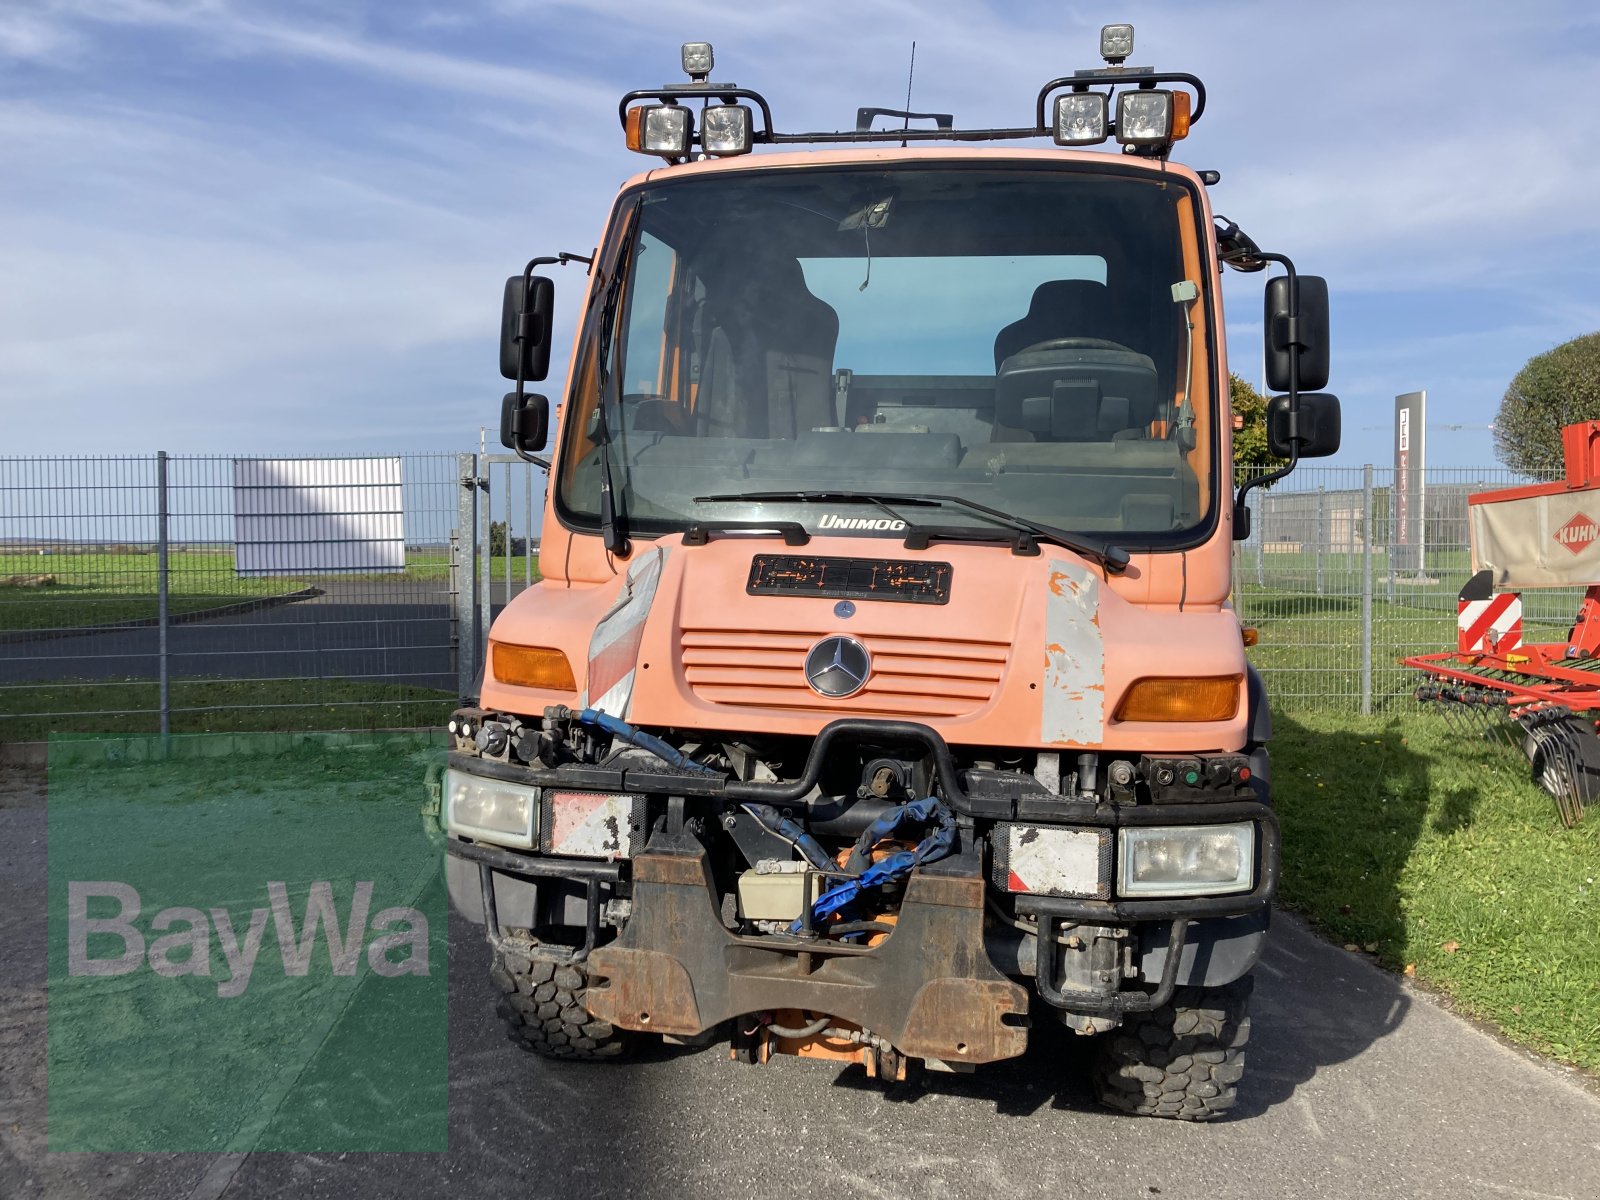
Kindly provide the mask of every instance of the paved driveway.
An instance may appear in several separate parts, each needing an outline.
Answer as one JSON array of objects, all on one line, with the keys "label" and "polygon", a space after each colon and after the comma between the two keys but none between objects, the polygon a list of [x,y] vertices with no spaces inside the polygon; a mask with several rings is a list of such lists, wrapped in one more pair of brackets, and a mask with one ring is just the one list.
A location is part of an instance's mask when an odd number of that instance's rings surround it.
[{"label": "paved driveway", "polygon": [[1413,989],[1315,937],[1290,918],[1277,922],[1256,992],[1256,1026],[1241,1107],[1226,1123],[1202,1126],[1126,1118],[1096,1108],[1084,1083],[1085,1047],[1056,1027],[1043,1028],[1026,1058],[966,1077],[928,1075],[884,1091],[853,1068],[783,1058],[761,1069],[731,1064],[720,1047],[697,1051],[662,1049],[629,1065],[548,1064],[510,1049],[493,1017],[486,951],[472,926],[452,920],[449,966],[451,1109],[448,1153],[377,1155],[44,1155],[44,822],[39,775],[0,778],[0,1197],[368,1197],[493,1196],[562,1197],[1021,1197],[1226,1198],[1600,1198],[1600,1099],[1571,1075],[1504,1047]]}]

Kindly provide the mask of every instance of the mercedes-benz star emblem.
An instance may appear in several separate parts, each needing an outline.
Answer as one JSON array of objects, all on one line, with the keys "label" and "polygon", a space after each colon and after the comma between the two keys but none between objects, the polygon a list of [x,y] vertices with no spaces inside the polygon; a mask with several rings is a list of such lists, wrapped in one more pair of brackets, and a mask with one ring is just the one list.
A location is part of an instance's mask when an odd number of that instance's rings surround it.
[{"label": "mercedes-benz star emblem", "polygon": [[856,693],[864,686],[871,672],[871,656],[863,645],[853,637],[833,636],[824,639],[815,644],[806,656],[804,667],[806,679],[812,689],[822,695],[835,698],[847,697]]}]

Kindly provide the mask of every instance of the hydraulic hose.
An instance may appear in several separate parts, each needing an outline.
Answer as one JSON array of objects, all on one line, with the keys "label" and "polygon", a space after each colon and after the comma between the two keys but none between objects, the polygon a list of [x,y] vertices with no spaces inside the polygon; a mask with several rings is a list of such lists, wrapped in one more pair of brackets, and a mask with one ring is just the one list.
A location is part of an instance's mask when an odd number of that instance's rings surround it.
[{"label": "hydraulic hose", "polygon": [[838,868],[818,842],[795,822],[771,806],[756,804],[746,804],[741,807],[754,820],[769,832],[792,845],[813,868],[823,872],[835,872]]},{"label": "hydraulic hose", "polygon": [[774,1023],[769,1023],[766,1027],[769,1033],[785,1038],[794,1039],[802,1039],[812,1037],[820,1033],[829,1026],[831,1018],[823,1016],[802,1027],[797,1028],[787,1027]]},{"label": "hydraulic hose", "polygon": [[599,710],[587,708],[577,715],[580,722],[597,727],[638,748],[643,749],[675,767],[702,775],[721,776],[723,772],[694,760],[659,738],[639,730],[622,720]]}]

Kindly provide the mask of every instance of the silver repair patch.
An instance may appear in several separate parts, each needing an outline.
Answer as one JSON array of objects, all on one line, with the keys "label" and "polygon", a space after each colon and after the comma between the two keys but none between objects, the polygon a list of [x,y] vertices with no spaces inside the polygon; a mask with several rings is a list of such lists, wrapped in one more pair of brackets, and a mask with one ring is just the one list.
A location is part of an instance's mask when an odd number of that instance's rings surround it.
[{"label": "silver repair patch", "polygon": [[1044,743],[1098,745],[1103,737],[1105,714],[1104,647],[1099,621],[1099,578],[1088,564],[1062,560],[1050,560],[1046,595],[1045,646],[1046,659],[1041,702],[1041,739]]},{"label": "silver repair patch", "polygon": [[597,625],[591,637],[587,681],[581,698],[584,705],[626,719],[633,689],[638,655],[648,618],[667,555],[667,547],[657,546],[639,556],[630,566],[619,599]]}]

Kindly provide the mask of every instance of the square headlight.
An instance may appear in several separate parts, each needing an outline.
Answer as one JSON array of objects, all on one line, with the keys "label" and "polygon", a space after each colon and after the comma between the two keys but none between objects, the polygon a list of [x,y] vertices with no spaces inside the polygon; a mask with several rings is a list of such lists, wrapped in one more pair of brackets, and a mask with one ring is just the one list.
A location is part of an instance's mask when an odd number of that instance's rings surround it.
[{"label": "square headlight", "polygon": [[1118,892],[1125,897],[1156,896],[1168,897],[1228,894],[1249,891],[1254,884],[1255,824],[1248,821],[1224,825],[1128,826],[1118,831]]},{"label": "square headlight", "polygon": [[1173,140],[1172,117],[1172,92],[1161,90],[1125,91],[1119,95],[1116,122],[1116,138],[1121,143],[1129,145],[1160,145]]},{"label": "square headlight", "polygon": [[708,155],[728,156],[746,153],[751,149],[752,116],[750,107],[742,105],[721,105],[704,108],[701,120],[701,146]]},{"label": "square headlight", "polygon": [[1108,138],[1108,111],[1106,95],[1096,92],[1060,94],[1056,99],[1053,139],[1057,144],[1066,146],[1097,144]]},{"label": "square headlight", "polygon": [[541,788],[452,770],[446,772],[445,809],[445,826],[449,831],[472,838],[509,846],[532,848],[537,830],[537,817],[541,796]]},{"label": "square headlight", "polygon": [[683,157],[689,153],[692,130],[692,115],[687,107],[675,104],[648,106],[643,111],[640,145],[641,151],[672,157]]}]

